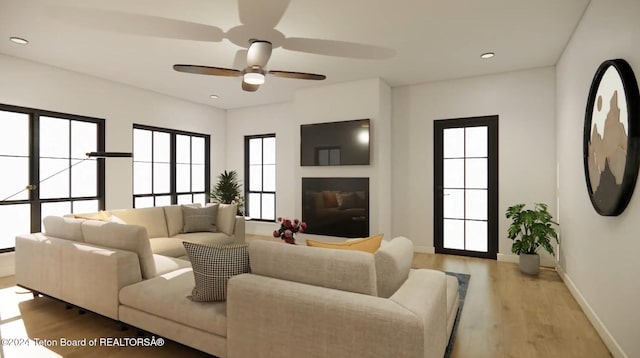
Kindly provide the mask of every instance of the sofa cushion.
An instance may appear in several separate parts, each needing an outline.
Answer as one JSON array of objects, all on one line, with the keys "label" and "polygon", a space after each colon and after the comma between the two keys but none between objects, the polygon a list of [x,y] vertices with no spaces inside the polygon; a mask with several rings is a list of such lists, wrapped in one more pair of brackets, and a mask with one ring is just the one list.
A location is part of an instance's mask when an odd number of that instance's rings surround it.
[{"label": "sofa cushion", "polygon": [[182,208],[184,225],[183,230],[184,233],[201,232],[217,232],[218,230],[216,224],[218,205],[216,204],[200,208],[194,208],[186,206]]},{"label": "sofa cushion", "polygon": [[191,268],[191,264],[188,260],[160,255],[154,254],[153,256],[156,267],[156,276],[160,275],[180,269],[187,268]]},{"label": "sofa cushion", "polygon": [[224,245],[233,244],[235,241],[234,237],[221,232],[211,233],[213,232],[199,232],[193,233],[178,234],[171,239],[177,239],[177,240],[212,246],[219,245]]},{"label": "sofa cushion", "polygon": [[[183,232],[184,221],[183,220],[183,213],[182,209],[183,205],[171,205],[163,207],[167,224],[168,236],[172,237]],[[187,206],[196,208],[202,206],[198,203],[185,205],[183,206]]]},{"label": "sofa cushion", "polygon": [[194,276],[190,267],[171,272],[120,289],[119,297],[121,304],[191,327],[225,337],[227,328],[226,315],[226,302],[195,302],[187,298],[194,286]]},{"label": "sofa cushion", "polygon": [[87,220],[81,224],[85,242],[96,245],[101,246],[129,251],[137,253],[143,278],[147,279],[156,276],[156,268],[147,233],[144,227],[135,225],[124,225],[115,223]]},{"label": "sofa cushion", "polygon": [[306,240],[307,246],[347,250],[354,250],[366,252],[371,253],[375,253],[378,249],[380,247],[383,236],[383,234],[379,234],[371,237],[352,240],[348,240],[344,242],[336,243],[324,242],[312,240]]},{"label": "sofa cushion", "polygon": [[299,245],[292,245],[262,240],[255,240],[249,243],[250,264],[252,273],[264,276],[340,290],[377,296],[375,265],[373,255],[364,252],[356,251],[327,249],[323,250],[311,247]]},{"label": "sofa cushion", "polygon": [[234,235],[235,225],[235,221],[237,210],[237,204],[219,204],[216,221],[216,225],[218,230],[230,236]]},{"label": "sofa cushion", "polygon": [[411,268],[413,257],[413,243],[408,239],[404,237],[397,237],[392,240],[388,241],[377,250],[374,255],[376,270],[378,293],[380,297],[388,298],[395,293],[406,280],[409,274]]},{"label": "sofa cushion", "polygon": [[45,235],[58,238],[69,240],[83,242],[84,240],[81,225],[85,220],[65,217],[53,216],[46,216],[44,220]]},{"label": "sofa cushion", "polygon": [[199,302],[222,301],[226,300],[227,282],[233,276],[245,273],[249,273],[249,256],[247,244],[224,246],[209,246],[196,244],[188,242],[183,242],[192,265],[195,282],[195,286],[192,291],[192,300]]},{"label": "sofa cushion", "polygon": [[151,250],[155,254],[177,258],[187,255],[182,243],[182,241],[176,238],[159,237],[149,239]]},{"label": "sofa cushion", "polygon": [[128,224],[143,226],[147,229],[148,235],[149,238],[164,237],[168,237],[168,233],[164,210],[162,207],[152,207],[150,208],[126,209],[112,210],[111,214],[116,216]]}]

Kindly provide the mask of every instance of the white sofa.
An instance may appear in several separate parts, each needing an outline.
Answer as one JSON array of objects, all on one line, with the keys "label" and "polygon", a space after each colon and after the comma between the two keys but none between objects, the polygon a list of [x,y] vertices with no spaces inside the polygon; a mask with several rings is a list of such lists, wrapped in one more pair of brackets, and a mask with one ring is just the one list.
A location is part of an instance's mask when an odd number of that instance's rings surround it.
[{"label": "white sofa", "polygon": [[374,255],[361,252],[316,248],[256,240],[250,243],[249,249],[252,273],[235,276],[229,280],[227,302],[193,302],[188,298],[195,284],[189,261],[152,253],[146,229],[139,226],[64,218],[65,231],[55,233],[22,235],[16,238],[16,282],[21,286],[95,312],[220,357],[390,357],[442,357],[449,337],[457,309],[457,281],[439,271],[410,269],[413,248],[410,240],[400,237],[385,243]]}]

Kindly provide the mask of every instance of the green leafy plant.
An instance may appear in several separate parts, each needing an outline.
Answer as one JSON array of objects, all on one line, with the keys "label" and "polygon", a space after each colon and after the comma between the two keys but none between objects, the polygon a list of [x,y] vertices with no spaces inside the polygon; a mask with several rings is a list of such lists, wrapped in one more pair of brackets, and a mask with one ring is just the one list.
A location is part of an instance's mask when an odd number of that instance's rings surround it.
[{"label": "green leafy plant", "polygon": [[512,252],[516,254],[536,254],[539,248],[542,247],[553,256],[554,251],[550,241],[553,238],[558,243],[558,237],[554,226],[559,224],[553,221],[546,204],[536,203],[533,210],[530,209],[524,210],[525,204],[519,204],[509,207],[506,212],[506,218],[512,219],[512,222],[508,229],[508,238],[514,241],[512,245]]},{"label": "green leafy plant", "polygon": [[236,171],[231,171],[227,172],[226,170],[217,176],[217,183],[211,191],[210,193],[211,201],[226,204],[238,204],[238,212],[241,212],[244,205],[244,200],[241,189],[241,185]]}]

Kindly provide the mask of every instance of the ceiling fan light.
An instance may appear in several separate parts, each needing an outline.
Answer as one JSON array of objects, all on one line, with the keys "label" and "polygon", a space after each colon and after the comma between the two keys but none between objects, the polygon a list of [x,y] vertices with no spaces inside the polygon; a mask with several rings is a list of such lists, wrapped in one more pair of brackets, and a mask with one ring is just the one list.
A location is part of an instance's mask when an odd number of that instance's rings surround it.
[{"label": "ceiling fan light", "polygon": [[260,85],[264,83],[265,81],[265,77],[262,73],[256,72],[248,72],[250,73],[245,73],[243,77],[244,82],[254,85]]}]

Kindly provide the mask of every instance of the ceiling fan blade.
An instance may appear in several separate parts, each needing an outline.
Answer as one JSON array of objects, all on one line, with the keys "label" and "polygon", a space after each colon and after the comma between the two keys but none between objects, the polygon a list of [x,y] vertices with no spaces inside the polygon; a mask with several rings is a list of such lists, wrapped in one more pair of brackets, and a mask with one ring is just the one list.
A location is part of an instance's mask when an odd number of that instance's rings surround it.
[{"label": "ceiling fan blade", "polygon": [[289,5],[290,0],[271,0],[267,1],[263,0],[238,0],[239,16],[240,22],[244,25],[260,29],[274,29],[281,19]]},{"label": "ceiling fan blade", "polygon": [[224,37],[224,31],[217,27],[185,21],[154,16],[105,10],[68,7],[52,7],[51,11],[54,17],[64,22],[79,26],[110,32],[175,39],[214,42],[220,42]]},{"label": "ceiling fan blade", "polygon": [[249,52],[245,49],[241,49],[236,52],[233,63],[233,67],[236,68],[243,68],[243,69],[247,67],[247,61],[246,63],[247,57],[247,52]]},{"label": "ceiling fan blade", "polygon": [[269,71],[268,73],[274,76],[278,77],[298,79],[311,80],[322,80],[326,79],[326,75],[307,73],[298,72],[284,71]]},{"label": "ceiling fan blade", "polygon": [[244,91],[253,92],[257,91],[259,89],[260,85],[258,85],[250,84],[244,81],[242,81],[242,88]]},{"label": "ceiling fan blade", "polygon": [[248,50],[247,55],[246,62],[247,66],[254,66],[265,67],[271,55],[272,51],[272,44],[267,41],[256,40],[252,42]]},{"label": "ceiling fan blade", "polygon": [[173,66],[174,70],[181,72],[197,74],[218,76],[237,77],[242,76],[242,71],[231,69],[215,67],[201,66],[193,65],[177,64]]},{"label": "ceiling fan blade", "polygon": [[392,49],[371,45],[332,40],[328,40],[307,38],[292,38],[285,39],[282,47],[289,50],[317,54],[331,56],[351,58],[362,59],[386,59],[395,56],[396,51]]}]

